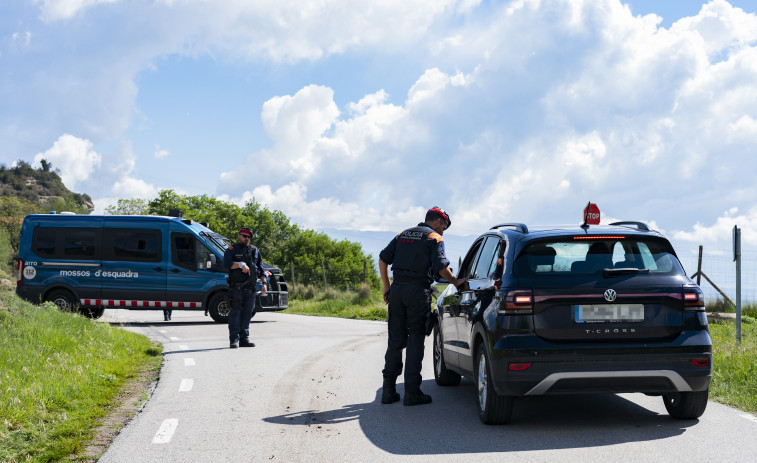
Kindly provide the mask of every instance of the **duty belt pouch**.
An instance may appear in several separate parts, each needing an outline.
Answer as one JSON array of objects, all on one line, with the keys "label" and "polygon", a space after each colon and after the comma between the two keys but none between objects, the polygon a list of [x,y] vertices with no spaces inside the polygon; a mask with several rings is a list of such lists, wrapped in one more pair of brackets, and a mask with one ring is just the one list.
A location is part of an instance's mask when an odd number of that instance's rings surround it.
[{"label": "duty belt pouch", "polygon": [[428,336],[433,332],[434,327],[438,324],[438,319],[436,311],[428,311],[425,324],[425,335]]}]

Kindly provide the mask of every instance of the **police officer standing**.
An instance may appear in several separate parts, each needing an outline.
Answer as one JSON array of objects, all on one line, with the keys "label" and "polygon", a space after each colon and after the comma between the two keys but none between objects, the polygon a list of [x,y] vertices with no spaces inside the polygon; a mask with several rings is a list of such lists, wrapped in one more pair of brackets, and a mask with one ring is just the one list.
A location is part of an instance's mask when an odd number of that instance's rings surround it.
[{"label": "police officer standing", "polygon": [[[383,374],[382,404],[388,404],[398,401],[400,397],[396,390],[396,379],[402,371],[402,350],[406,347],[406,363],[404,373],[405,387],[404,406],[427,404],[432,401],[431,396],[424,394],[420,388],[422,380],[421,370],[424,353],[425,329],[427,317],[431,316],[431,286],[437,274],[458,287],[465,283],[466,279],[458,279],[453,275],[444,251],[442,234],[451,224],[449,216],[442,208],[434,207],[427,211],[425,221],[398,234],[379,254],[379,268],[384,290],[384,299],[388,304],[388,343]],[[388,265],[392,265],[393,281],[390,288]]]},{"label": "police officer standing", "polygon": [[228,326],[229,332],[230,348],[245,347],[254,347],[255,345],[249,338],[249,327],[255,303],[256,282],[259,277],[263,285],[261,294],[266,294],[266,278],[262,263],[262,257],[258,249],[249,243],[253,234],[249,228],[243,226],[238,233],[238,242],[227,249],[224,255],[224,263],[229,272],[228,278],[231,307]]}]

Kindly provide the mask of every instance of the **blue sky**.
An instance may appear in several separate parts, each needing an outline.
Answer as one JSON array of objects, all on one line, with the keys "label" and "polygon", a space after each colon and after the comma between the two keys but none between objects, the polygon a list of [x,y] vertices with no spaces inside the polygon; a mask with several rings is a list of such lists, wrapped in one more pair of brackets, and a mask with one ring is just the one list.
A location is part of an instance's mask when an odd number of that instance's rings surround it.
[{"label": "blue sky", "polygon": [[208,194],[241,204],[252,197],[274,209],[280,209],[301,225],[360,242],[375,256],[388,237],[420,220],[425,209],[438,204],[450,212],[454,222],[446,237],[452,258],[465,251],[471,236],[501,221],[519,221],[531,224],[577,223],[588,200],[598,203],[605,222],[618,219],[646,221],[669,236],[689,256],[703,243],[708,254],[726,256],[734,223],[742,228],[747,253],[757,248],[757,159],[757,6],[748,1],[526,0],[249,1],[165,0],[5,0],[0,11],[0,163],[51,161],[70,189],[93,196],[97,213],[120,198],[153,198],[161,188],[192,195]]}]

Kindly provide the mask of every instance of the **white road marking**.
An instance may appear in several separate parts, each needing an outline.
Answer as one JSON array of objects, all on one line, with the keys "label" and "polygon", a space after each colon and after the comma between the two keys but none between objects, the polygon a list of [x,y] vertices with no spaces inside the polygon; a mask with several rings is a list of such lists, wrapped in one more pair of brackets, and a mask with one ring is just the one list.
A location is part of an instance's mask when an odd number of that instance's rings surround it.
[{"label": "white road marking", "polygon": [[165,419],[156,433],[152,441],[153,444],[164,444],[170,442],[171,439],[178,425],[178,419]]},{"label": "white road marking", "polygon": [[195,364],[195,360],[192,358],[185,358],[184,360],[185,366],[194,366]]},{"label": "white road marking", "polygon": [[167,330],[159,330],[160,333],[167,333]]},{"label": "white road marking", "polygon": [[172,341],[178,341],[181,339],[177,337],[170,337],[169,339]]},{"label": "white road marking", "polygon": [[179,345],[178,349],[179,348],[181,350],[187,350],[188,348],[188,346],[186,345]]},{"label": "white road marking", "polygon": [[191,391],[192,387],[193,389],[193,384],[194,380],[192,379],[182,379],[182,380],[179,387],[179,392],[186,392]]}]

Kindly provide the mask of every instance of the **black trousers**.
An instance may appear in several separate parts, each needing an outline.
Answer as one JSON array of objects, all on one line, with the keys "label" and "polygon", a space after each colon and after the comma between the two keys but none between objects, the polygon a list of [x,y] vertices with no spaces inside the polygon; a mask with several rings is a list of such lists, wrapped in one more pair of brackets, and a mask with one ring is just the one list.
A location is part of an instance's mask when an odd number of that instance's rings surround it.
[{"label": "black trousers", "polygon": [[411,283],[393,283],[391,286],[388,313],[388,344],[385,356],[385,366],[383,372],[383,376],[388,379],[395,380],[402,372],[403,365],[402,358],[402,350],[406,348],[406,363],[404,372],[405,386],[405,392],[419,392],[422,380],[421,373],[422,361],[424,356],[425,324],[427,317],[430,312],[431,296],[430,289]]}]

